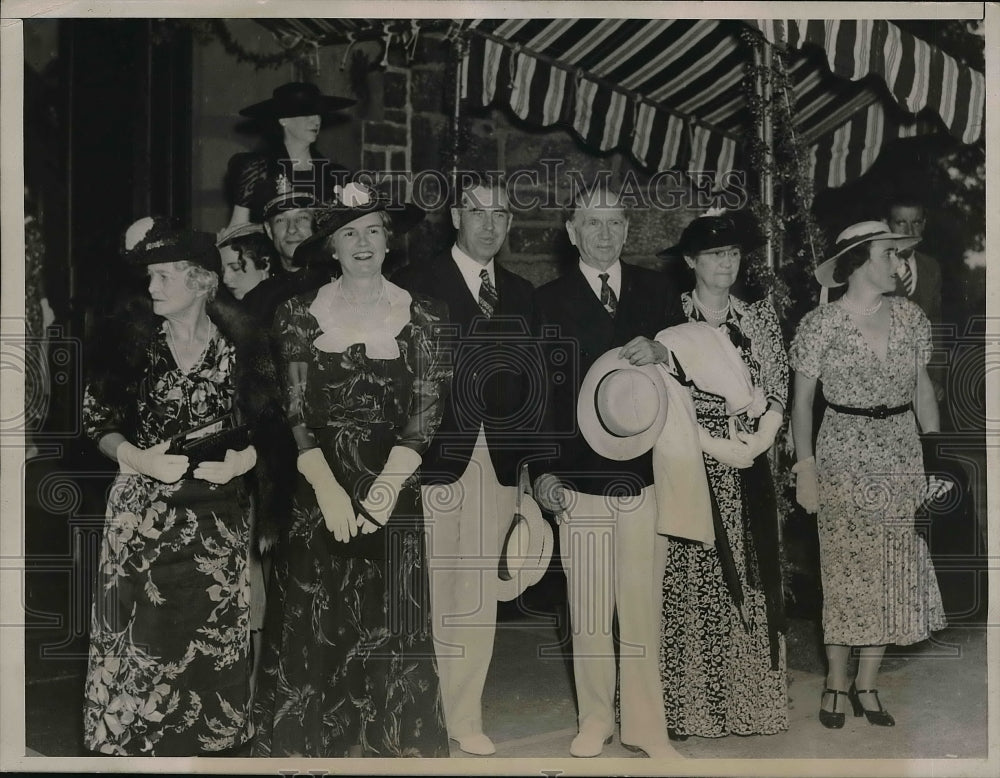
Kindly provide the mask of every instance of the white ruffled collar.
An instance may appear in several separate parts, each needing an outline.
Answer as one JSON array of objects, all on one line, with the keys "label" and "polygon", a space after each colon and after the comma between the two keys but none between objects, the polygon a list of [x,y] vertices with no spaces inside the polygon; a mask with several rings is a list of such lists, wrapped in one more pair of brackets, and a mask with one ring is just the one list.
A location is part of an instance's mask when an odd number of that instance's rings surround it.
[{"label": "white ruffled collar", "polygon": [[412,299],[408,292],[387,280],[383,280],[385,296],[389,304],[388,316],[361,320],[354,314],[353,307],[342,290],[342,279],[338,278],[319,289],[308,311],[316,320],[322,333],[312,344],[320,351],[327,353],[343,353],[350,345],[363,344],[366,348],[367,357],[375,359],[396,359],[400,353],[395,337],[410,320],[410,307]]}]

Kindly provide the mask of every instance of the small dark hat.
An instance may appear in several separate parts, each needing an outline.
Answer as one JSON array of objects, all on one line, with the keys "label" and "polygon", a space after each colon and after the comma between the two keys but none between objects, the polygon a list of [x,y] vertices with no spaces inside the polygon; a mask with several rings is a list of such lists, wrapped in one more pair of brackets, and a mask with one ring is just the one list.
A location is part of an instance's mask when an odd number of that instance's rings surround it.
[{"label": "small dark hat", "polygon": [[300,251],[310,253],[330,235],[345,225],[369,213],[384,211],[388,213],[392,222],[393,231],[398,234],[406,233],[420,222],[425,216],[425,210],[411,203],[399,203],[394,201],[388,193],[353,181],[343,186],[338,185],[334,187],[334,199],[323,204],[315,210],[315,224],[312,235],[300,244],[296,250],[296,257]]},{"label": "small dark hat", "polygon": [[221,260],[216,244],[216,237],[210,233],[181,228],[174,219],[158,216],[141,218],[128,227],[123,234],[121,250],[123,258],[130,264],[140,266],[179,261],[189,261],[221,276]]},{"label": "small dark hat", "polygon": [[678,243],[657,253],[657,257],[664,259],[694,254],[715,248],[737,244],[744,252],[753,250],[763,245],[763,238],[754,230],[745,225],[741,225],[731,214],[717,214],[711,213],[694,218],[684,229]]},{"label": "small dark hat", "polygon": [[316,85],[308,82],[290,82],[274,89],[272,98],[248,106],[239,111],[240,115],[257,119],[274,119],[313,115],[324,115],[332,113],[355,104],[356,100],[349,98],[322,94]]},{"label": "small dark hat", "polygon": [[263,181],[257,187],[254,193],[255,198],[259,204],[263,220],[266,221],[279,212],[305,208],[313,208],[319,205],[319,200],[315,197],[313,186],[295,185],[283,174],[279,174],[276,178]]}]

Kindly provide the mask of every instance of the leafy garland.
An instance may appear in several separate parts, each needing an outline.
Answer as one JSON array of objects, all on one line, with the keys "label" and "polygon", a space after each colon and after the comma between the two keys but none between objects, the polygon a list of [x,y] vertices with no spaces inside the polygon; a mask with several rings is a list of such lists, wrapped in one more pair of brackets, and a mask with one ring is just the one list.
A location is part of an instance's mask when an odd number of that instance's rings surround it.
[{"label": "leafy garland", "polygon": [[[819,291],[812,271],[826,254],[827,240],[812,211],[815,189],[808,154],[795,127],[793,111],[795,97],[788,73],[791,54],[774,47],[772,62],[768,65],[747,56],[743,82],[746,102],[754,128],[762,126],[767,111],[773,128],[771,153],[756,132],[747,133],[747,168],[759,173],[761,181],[770,173],[774,194],[772,207],[765,204],[761,188],[751,193],[748,207],[762,229],[771,237],[777,259],[775,269],[768,268],[762,257],[752,256],[747,271],[757,283],[770,291],[786,343],[790,342],[800,318],[817,305]],[[791,443],[788,413],[775,450],[774,474],[778,513],[787,529],[791,529],[788,520],[803,515],[794,500],[794,478],[791,473],[794,456]],[[796,577],[815,578],[814,561],[802,563],[793,547],[802,543],[789,540],[784,532],[780,543],[785,593],[792,602],[801,584],[792,585]],[[742,33],[743,42],[751,49],[769,45],[758,33],[747,30]],[[769,103],[756,89],[758,82],[770,85]]]},{"label": "leafy garland", "polygon": [[[807,152],[795,127],[793,114],[794,94],[788,72],[789,54],[775,47],[772,65],[757,64],[748,58],[743,81],[746,104],[754,126],[762,126],[765,112],[769,110],[773,131],[773,157],[756,133],[747,133],[747,167],[763,175],[770,173],[775,191],[774,206],[766,206],[759,191],[751,196],[749,206],[761,227],[771,236],[775,250],[780,258],[776,272],[764,267],[754,268],[755,274],[773,294],[777,313],[788,334],[788,327],[794,326],[805,312],[815,306],[818,295],[812,271],[824,255],[827,247],[826,238],[812,211],[815,190]],[[748,30],[742,33],[743,40],[751,48],[770,45],[756,32]],[[754,89],[759,79],[771,84],[770,104]]]},{"label": "leafy garland", "polygon": [[153,43],[159,45],[168,44],[181,32],[190,31],[197,42],[206,43],[218,41],[227,53],[241,63],[252,65],[256,70],[265,69],[274,69],[286,64],[297,63],[310,66],[310,57],[314,51],[314,46],[308,39],[302,39],[276,53],[266,54],[249,51],[235,39],[223,19],[159,19],[153,28]]}]

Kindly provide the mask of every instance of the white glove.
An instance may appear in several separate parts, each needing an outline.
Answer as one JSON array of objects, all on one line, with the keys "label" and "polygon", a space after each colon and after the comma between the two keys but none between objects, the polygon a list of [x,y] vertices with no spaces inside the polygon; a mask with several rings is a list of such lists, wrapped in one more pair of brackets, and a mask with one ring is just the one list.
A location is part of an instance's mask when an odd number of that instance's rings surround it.
[{"label": "white glove", "polygon": [[361,502],[361,506],[370,516],[372,520],[359,513],[356,520],[362,534],[369,534],[378,530],[387,523],[395,507],[402,486],[421,464],[422,457],[411,448],[396,445],[392,448],[381,473],[372,483],[366,496]]},{"label": "white glove", "polygon": [[161,442],[147,449],[140,449],[127,441],[123,441],[117,447],[115,452],[122,474],[142,474],[166,483],[173,483],[181,479],[188,467],[188,457],[184,455],[165,454],[171,441]]},{"label": "white glove", "polygon": [[319,507],[322,513],[327,528],[334,536],[337,541],[347,542],[357,534],[357,526],[354,520],[354,512],[349,495],[337,481],[320,448],[312,448],[301,453],[297,460],[297,468],[314,489]]},{"label": "white glove", "polygon": [[754,459],[753,451],[746,443],[740,440],[713,437],[703,428],[699,426],[698,431],[702,451],[723,464],[738,469],[744,469],[752,466]]},{"label": "white glove", "polygon": [[533,491],[534,497],[540,507],[554,515],[556,522],[560,524],[569,520],[568,505],[565,489],[557,476],[550,473],[543,473],[536,478],[533,485]]},{"label": "white glove", "polygon": [[818,492],[818,478],[816,468],[815,458],[811,456],[806,459],[799,461],[792,467],[792,471],[796,476],[796,501],[807,513],[817,513],[819,505]]},{"label": "white glove", "polygon": [[752,451],[754,458],[769,450],[773,444],[777,434],[781,427],[783,419],[782,413],[773,409],[763,414],[758,423],[757,433],[749,433],[741,432],[737,433],[737,438],[748,445]]},{"label": "white glove", "polygon": [[231,449],[227,450],[223,461],[205,461],[199,464],[193,472],[193,477],[216,484],[225,484],[236,477],[242,476],[255,466],[257,459],[255,447],[251,445],[240,451]]}]

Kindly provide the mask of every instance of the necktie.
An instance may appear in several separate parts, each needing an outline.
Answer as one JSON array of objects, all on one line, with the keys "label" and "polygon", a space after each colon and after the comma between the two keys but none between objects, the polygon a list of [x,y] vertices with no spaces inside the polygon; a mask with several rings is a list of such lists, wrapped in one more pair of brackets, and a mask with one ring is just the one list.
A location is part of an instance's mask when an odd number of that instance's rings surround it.
[{"label": "necktie", "polygon": [[905,258],[901,262],[898,273],[899,278],[902,284],[907,296],[911,296],[914,291],[914,277],[909,262],[909,258]]},{"label": "necktie", "polygon": [[612,317],[615,317],[618,301],[614,291],[610,286],[608,282],[609,274],[605,273],[600,273],[599,277],[601,281],[600,298],[601,303]]},{"label": "necktie", "polygon": [[483,313],[487,317],[491,317],[495,311],[498,301],[498,294],[490,279],[488,271],[485,268],[480,271],[481,284],[478,297],[478,303]]}]

